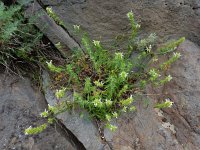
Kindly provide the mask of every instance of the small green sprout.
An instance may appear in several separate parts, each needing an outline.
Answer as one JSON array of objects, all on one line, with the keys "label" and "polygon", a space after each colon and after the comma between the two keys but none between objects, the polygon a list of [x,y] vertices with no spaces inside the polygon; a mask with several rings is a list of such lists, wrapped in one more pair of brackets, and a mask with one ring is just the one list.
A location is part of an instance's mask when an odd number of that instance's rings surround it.
[{"label": "small green sprout", "polygon": [[93,44],[97,47],[100,47],[100,41],[93,40]]},{"label": "small green sprout", "polygon": [[51,7],[47,7],[46,10],[48,14],[53,14],[53,11]]},{"label": "small green sprout", "polygon": [[46,10],[48,15],[59,25],[65,26],[64,25],[63,21],[59,18],[53,10],[52,7],[47,7]]},{"label": "small green sprout", "polygon": [[115,53],[115,59],[119,60],[123,59],[124,56],[123,53]]},{"label": "small green sprout", "polygon": [[57,99],[63,98],[65,94],[66,88],[61,88],[63,89],[57,90],[56,91],[55,95]]},{"label": "small green sprout", "polygon": [[94,84],[98,87],[103,87],[104,83],[102,81],[96,80],[98,81],[94,81]]},{"label": "small green sprout", "polygon": [[149,54],[151,52],[152,48],[152,46],[150,44],[147,48],[146,46],[146,50]]},{"label": "small green sprout", "polygon": [[136,110],[136,107],[135,106],[131,106],[129,109],[131,112]]},{"label": "small green sprout", "polygon": [[77,33],[80,32],[80,25],[73,25],[74,29]]},{"label": "small green sprout", "polygon": [[106,120],[110,122],[111,120],[111,116],[108,114],[106,114]]},{"label": "small green sprout", "polygon": [[49,113],[45,108],[45,111],[44,111],[39,115],[44,118],[48,117]]},{"label": "small green sprout", "polygon": [[113,112],[112,114],[114,118],[118,118],[118,113],[117,112]]},{"label": "small green sprout", "polygon": [[178,52],[174,52],[173,55],[173,57],[175,60],[181,57],[181,54]]},{"label": "small green sprout", "polygon": [[172,80],[172,76],[171,75],[167,75],[169,76],[165,77],[165,79],[161,80],[160,83],[163,84],[171,81]]},{"label": "small green sprout", "polygon": [[54,119],[52,118],[48,118],[48,122],[49,124],[53,124],[54,123]]},{"label": "small green sprout", "polygon": [[40,133],[47,128],[47,125],[45,124],[40,125],[42,126],[34,127],[30,126],[29,128],[25,129],[25,135],[32,135]]},{"label": "small green sprout", "polygon": [[153,69],[152,68],[149,72],[151,82],[152,81],[154,81],[159,78],[157,77],[160,77],[160,75],[157,70]]},{"label": "small green sprout", "polygon": [[48,67],[50,71],[58,73],[60,73],[64,70],[62,68],[56,67],[54,64],[53,66],[52,59],[50,62],[46,62]]},{"label": "small green sprout", "polygon": [[173,51],[176,50],[177,46],[181,44],[181,43],[185,41],[185,37],[183,37],[179,39],[178,40],[169,42],[167,43],[162,47],[158,49],[160,55],[161,54],[165,54]]},{"label": "small green sprout", "polygon": [[112,125],[109,123],[108,124],[107,122],[106,127],[113,132],[116,131],[117,127],[118,126]]},{"label": "small green sprout", "polygon": [[128,108],[129,107],[125,106],[122,108],[122,112],[125,112],[126,113]]},{"label": "small green sprout", "polygon": [[131,11],[127,13],[127,16],[130,20],[133,19],[134,16],[132,11]]},{"label": "small green sprout", "polygon": [[160,66],[161,69],[165,69],[169,68],[170,65],[176,61],[181,57],[181,54],[178,52],[174,52],[171,58],[162,64]]},{"label": "small green sprout", "polygon": [[103,105],[102,101],[100,100],[102,99],[95,99],[93,102],[94,106],[97,107],[101,108]]},{"label": "small green sprout", "polygon": [[108,101],[107,98],[105,102],[107,104],[105,105],[109,107],[113,105],[112,104],[113,102],[109,99]]},{"label": "small green sprout", "polygon": [[120,101],[122,106],[128,106],[133,102],[133,98],[131,94],[131,96],[125,100],[122,100]]},{"label": "small green sprout", "polygon": [[136,28],[138,29],[142,26],[140,24],[136,24]]},{"label": "small green sprout", "polygon": [[168,108],[172,107],[173,103],[173,102],[169,100],[171,99],[166,99],[166,101],[164,103],[158,104],[154,107],[160,109],[166,108]]},{"label": "small green sprout", "polygon": [[56,107],[54,106],[50,106],[52,105],[48,104],[48,110],[51,112],[55,113],[56,111]]},{"label": "small green sprout", "polygon": [[152,62],[157,62],[158,61],[158,57],[156,56],[155,55],[152,59]]},{"label": "small green sprout", "polygon": [[128,75],[129,74],[124,71],[123,70],[120,74],[120,78],[121,76],[122,80],[125,80],[127,77]]},{"label": "small green sprout", "polygon": [[147,83],[147,81],[145,80],[141,80],[140,83],[140,88],[143,89],[146,87]]},{"label": "small green sprout", "polygon": [[166,78],[167,83],[168,82],[172,80],[172,76],[170,75],[169,74]]}]

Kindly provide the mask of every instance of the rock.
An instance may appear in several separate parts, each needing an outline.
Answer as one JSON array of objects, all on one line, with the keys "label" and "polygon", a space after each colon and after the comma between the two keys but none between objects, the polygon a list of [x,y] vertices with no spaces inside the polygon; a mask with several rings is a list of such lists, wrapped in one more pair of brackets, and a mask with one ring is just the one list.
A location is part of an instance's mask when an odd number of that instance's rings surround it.
[{"label": "rock", "polygon": [[[77,41],[80,43],[80,38],[73,34],[73,24],[81,25],[84,30],[87,31],[92,39],[99,40],[108,47],[112,47],[113,41],[115,37],[124,33],[130,34],[130,26],[126,14],[128,11],[133,10],[137,21],[140,22],[142,30],[139,35],[142,37],[147,34],[154,32],[159,36],[160,42],[183,36],[192,41],[187,41],[181,45],[178,49],[182,54],[181,58],[177,63],[173,65],[170,72],[175,79],[169,84],[156,90],[148,89],[151,94],[160,93],[165,96],[152,96],[148,107],[144,109],[142,101],[136,102],[137,112],[126,115],[122,115],[118,120],[112,122],[118,126],[117,132],[112,133],[106,130],[104,132],[106,139],[109,144],[108,148],[112,147],[117,150],[130,150],[128,149],[139,150],[182,150],[186,149],[191,150],[198,150],[200,147],[200,115],[199,110],[200,104],[199,100],[200,94],[200,56],[200,48],[193,43],[200,45],[200,4],[199,0],[145,0],[139,1],[123,0],[125,1],[117,0],[102,1],[96,0],[70,0],[66,1],[48,0],[40,0],[43,6],[50,6],[56,13],[64,23],[67,28],[67,32]],[[70,114],[67,112],[57,117],[61,118],[68,129],[74,133],[88,150],[99,149],[103,146],[98,137],[98,133],[91,121],[86,123],[78,117],[78,114]],[[170,98],[174,103],[172,109],[166,109],[162,112],[152,109],[155,103],[165,99]],[[51,105],[56,104],[52,92],[46,89],[46,98]],[[59,33],[56,35],[61,35],[64,33]]]},{"label": "rock", "polygon": [[116,124],[118,127],[117,131],[112,133],[106,129],[104,133],[107,140],[108,141],[109,141],[112,146],[114,150],[126,150],[124,149],[131,150],[182,150],[183,148],[178,142],[175,136],[172,131],[163,127],[162,124],[162,119],[158,115],[154,109],[153,106],[153,100],[151,100],[150,106],[146,107],[145,107],[142,99],[138,99],[137,101],[138,101],[136,105],[137,111],[133,113],[125,114],[121,116],[116,120],[114,124]]},{"label": "rock", "polygon": [[[131,9],[134,13],[138,22],[140,22],[142,31],[140,33],[142,36],[154,32],[159,36],[159,39],[166,40],[183,36],[200,45],[200,32],[199,28],[200,24],[200,15],[199,0],[150,0],[152,1],[146,0],[139,1],[127,0],[111,0],[107,1],[103,0],[99,1],[100,0],[70,0],[66,1],[50,0],[40,0],[44,6],[51,6],[56,13],[64,22],[67,27],[69,33],[73,35],[73,24],[81,25],[84,30],[88,32],[92,39],[97,40],[101,40],[107,47],[111,47],[113,43],[112,39],[119,35],[130,33],[130,25],[126,15]],[[77,41],[80,37],[74,36]]]},{"label": "rock", "polygon": [[78,43],[71,37],[69,33],[66,32],[61,26],[57,25],[55,21],[50,17],[48,15],[44,9],[35,1],[34,2],[34,3],[29,6],[24,15],[30,18],[34,16],[35,16],[34,23],[48,38],[55,46],[56,46],[59,42],[61,47],[57,49],[66,57],[69,57],[71,53],[71,49],[72,50],[79,48],[80,50],[80,47]]},{"label": "rock", "polygon": [[[95,125],[92,120],[90,120],[88,115],[86,112],[82,111],[81,111],[84,115],[84,117],[82,119],[80,116],[80,111],[74,110],[75,111],[70,111],[69,109],[69,111],[62,113],[57,116],[57,118],[61,120],[64,125],[65,125],[67,129],[71,131],[76,137],[84,146],[87,150],[102,150],[105,145],[106,144],[102,143],[101,139],[99,135],[97,127]],[[55,91],[54,91],[50,89],[51,86],[51,82],[48,73],[45,71],[43,71],[43,88],[45,92],[45,97],[48,103],[53,106],[56,104],[57,104],[57,100],[55,96]],[[72,100],[72,95],[69,91],[65,94],[68,95],[63,99],[67,99]]]},{"label": "rock", "polygon": [[30,80],[26,78],[24,79],[14,75],[9,75],[5,73],[1,73],[0,76],[0,135],[0,150],[6,150],[15,149],[20,150],[24,149],[29,150],[64,150],[68,149],[71,150],[75,150],[76,148],[72,142],[65,138],[64,133],[62,136],[59,127],[57,127],[57,132],[53,127],[49,127],[46,131],[38,135],[32,136],[28,136],[24,134],[24,130],[31,125],[33,126],[41,124],[45,121],[38,117],[39,113],[43,111],[46,105],[45,100],[43,96],[39,91],[32,87]]},{"label": "rock", "polygon": [[[143,149],[156,150],[182,150],[186,149],[191,150],[199,150],[200,146],[200,120],[198,119],[200,115],[200,48],[192,42],[187,40],[179,46],[177,51],[181,52],[181,59],[171,66],[169,73],[173,76],[173,80],[168,84],[161,88],[155,88],[148,89],[148,93],[155,95],[150,97],[150,104],[146,109],[141,99],[136,104],[137,110],[135,113],[131,113],[127,115],[123,115],[115,121],[112,122],[118,126],[117,132],[111,134],[109,131],[105,130],[105,136],[115,150],[130,149],[139,150]],[[158,110],[153,108],[156,102],[160,102],[168,98],[175,103],[171,109]]]},{"label": "rock", "polygon": [[154,92],[159,93],[163,93],[163,96],[157,97],[155,98],[161,100],[166,98],[170,98],[174,103],[173,109],[168,109],[164,110],[164,115],[168,121],[170,121],[175,127],[176,133],[176,137],[178,141],[185,149],[194,150],[198,150],[200,147],[200,108],[200,49],[197,45],[190,41],[186,41],[179,46],[178,50],[181,54],[181,58],[170,68],[169,73],[172,75],[173,79],[169,84],[167,84],[162,88]]}]

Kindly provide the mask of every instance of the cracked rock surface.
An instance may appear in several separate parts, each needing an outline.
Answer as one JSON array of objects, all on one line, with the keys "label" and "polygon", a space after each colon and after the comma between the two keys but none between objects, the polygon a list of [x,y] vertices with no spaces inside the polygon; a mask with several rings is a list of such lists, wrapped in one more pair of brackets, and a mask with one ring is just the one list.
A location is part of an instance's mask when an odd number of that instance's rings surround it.
[{"label": "cracked rock surface", "polygon": [[57,127],[57,131],[54,127],[49,127],[47,130],[40,134],[35,136],[28,136],[24,134],[24,130],[30,126],[41,124],[45,121],[39,118],[39,113],[43,111],[46,105],[45,100],[42,94],[37,90],[33,88],[29,79],[23,79],[17,76],[13,75],[9,75],[5,73],[0,73],[0,149],[3,150],[13,150],[11,149],[20,150],[76,150],[76,146],[62,134],[63,131]]},{"label": "cracked rock surface", "polygon": [[197,45],[190,41],[186,41],[180,45],[178,49],[182,56],[181,56],[180,60],[175,63],[170,69],[170,73],[173,77],[173,79],[170,83],[163,87],[153,92],[158,93],[162,93],[162,96],[153,97],[153,99],[161,100],[169,98],[175,103],[171,109],[164,109],[165,122],[169,122],[175,126],[176,136],[177,141],[186,149],[191,150],[199,150],[200,148],[200,109],[200,49]]},{"label": "cracked rock surface", "polygon": [[[184,36],[190,40],[183,43],[178,49],[182,55],[181,59],[173,65],[170,72],[174,79],[170,84],[156,90],[149,89],[149,93],[159,93],[164,95],[151,96],[150,104],[146,107],[144,107],[143,101],[138,100],[136,104],[137,111],[120,117],[112,122],[118,126],[117,132],[112,133],[106,130],[104,132],[106,139],[109,144],[105,146],[100,139],[98,132],[93,123],[89,122],[88,126],[81,123],[87,120],[80,120],[77,114],[73,116],[70,114],[63,114],[58,117],[64,121],[64,125],[71,131],[87,150],[105,149],[122,150],[200,150],[200,52],[200,48],[196,45],[200,45],[200,0],[142,0],[138,1],[130,0],[111,0],[107,1],[103,0],[39,0],[43,7],[50,6],[63,21],[67,29],[63,30],[59,26],[59,32],[55,32],[53,25],[43,31],[55,45],[59,41],[66,45],[67,49],[73,49],[73,44],[77,45],[76,41],[80,42],[78,37],[74,36],[72,30],[74,24],[81,25],[83,29],[87,31],[94,40],[101,40],[108,48],[112,43],[112,39],[118,35],[124,33],[130,33],[130,28],[125,14],[132,9],[137,19],[140,22],[142,30],[140,36],[154,32],[159,36],[161,41]],[[42,120],[37,119],[38,113],[44,109],[44,102],[36,100],[42,99],[41,94],[34,90],[30,85],[30,80],[21,80],[14,76],[6,76],[2,73],[0,76],[0,136],[0,149],[37,149],[41,150],[45,149],[75,149],[75,146],[52,128],[37,136],[31,137],[25,137],[22,132],[27,127],[33,122],[38,123],[42,122]],[[174,103],[173,108],[160,111],[153,109],[153,104],[169,97]],[[45,99],[50,99],[53,97],[50,93]],[[55,101],[52,100],[47,102],[54,105]],[[61,38],[65,33],[66,41]],[[41,19],[39,23],[45,22],[45,19]],[[44,29],[41,23],[39,29]]]},{"label": "cracked rock surface", "polygon": [[[117,35],[130,32],[130,27],[128,24],[129,22],[126,16],[127,12],[131,10],[135,13],[136,19],[141,25],[141,35],[149,34],[155,32],[163,41],[173,38],[184,36],[188,39],[200,45],[200,32],[199,28],[200,24],[200,0],[137,0],[71,0],[40,0],[44,6],[51,6],[56,13],[64,22],[67,27],[68,31],[73,35],[73,25],[81,25],[82,28],[89,33],[93,40],[100,40],[108,46],[110,46],[111,40],[115,38]],[[79,36],[74,38],[79,39]]]}]

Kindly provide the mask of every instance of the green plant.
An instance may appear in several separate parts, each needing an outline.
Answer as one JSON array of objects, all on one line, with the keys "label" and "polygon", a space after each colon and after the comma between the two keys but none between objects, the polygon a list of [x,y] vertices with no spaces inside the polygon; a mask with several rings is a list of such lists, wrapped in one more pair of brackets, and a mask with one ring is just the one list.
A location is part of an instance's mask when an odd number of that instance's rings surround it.
[{"label": "green plant", "polygon": [[53,19],[54,19],[55,22],[59,25],[63,26],[64,27],[65,26],[63,22],[53,11],[51,7],[47,7],[46,10],[48,15]]},{"label": "green plant", "polygon": [[41,53],[41,49],[40,43],[42,36],[42,34],[34,27],[32,23],[25,18],[23,14],[23,10],[24,2],[23,4],[20,0],[21,3],[14,5],[9,6],[5,6],[1,1],[0,4],[0,55],[0,64],[2,64],[8,68],[10,67],[10,64],[17,64],[14,62],[21,62],[26,63],[32,65],[32,66],[41,64],[42,59],[44,58]]},{"label": "green plant", "polygon": [[[179,52],[174,53],[167,61],[160,65],[156,65],[160,55],[172,52],[180,43],[184,41],[184,38],[168,43],[162,47],[157,49],[155,45],[156,35],[152,34],[145,39],[137,40],[136,36],[140,26],[135,22],[133,13],[129,12],[127,15],[131,23],[132,33],[128,39],[126,52],[115,52],[113,55],[101,45],[101,41],[91,40],[88,35],[81,30],[80,26],[74,25],[77,34],[78,32],[82,37],[82,45],[84,46],[84,50],[79,50],[74,53],[73,58],[69,63],[62,66],[57,66],[53,65],[52,61],[48,62],[47,63],[50,70],[58,75],[63,74],[68,77],[66,81],[68,90],[69,90],[73,93],[74,101],[67,100],[56,106],[50,106],[48,110],[44,112],[43,116],[51,119],[61,112],[66,111],[72,107],[86,109],[92,118],[98,121],[104,122],[106,127],[113,131],[118,128],[110,123],[113,118],[117,118],[122,113],[135,111],[134,101],[137,99],[137,96],[143,93],[147,84],[152,84],[158,86],[164,84],[173,78],[169,75],[165,76],[160,74],[164,71],[166,71],[172,63],[176,61],[180,56]],[[64,96],[66,88],[61,87],[61,90],[57,90],[56,97],[59,99]],[[162,108],[171,107],[171,102],[167,101],[167,102],[155,105],[156,108]],[[154,62],[157,67],[150,67]],[[130,54],[135,54],[133,59]]]},{"label": "green plant", "polygon": [[173,105],[173,101],[172,103],[169,99],[166,99],[166,101],[162,103],[158,104],[155,105],[155,108],[161,109],[165,108],[169,108]]},{"label": "green plant", "polygon": [[41,132],[45,129],[46,129],[47,125],[45,124],[42,125],[34,128],[31,127],[31,126],[25,130],[25,133],[26,135],[31,134],[37,134]]}]

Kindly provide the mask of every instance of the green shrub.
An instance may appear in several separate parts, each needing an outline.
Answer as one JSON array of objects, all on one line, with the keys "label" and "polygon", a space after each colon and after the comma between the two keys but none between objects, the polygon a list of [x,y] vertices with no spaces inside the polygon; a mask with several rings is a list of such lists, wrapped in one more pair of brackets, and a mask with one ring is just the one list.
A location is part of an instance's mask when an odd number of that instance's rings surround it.
[{"label": "green shrub", "polygon": [[[43,116],[48,118],[52,121],[55,116],[60,113],[74,107],[85,109],[87,110],[91,117],[98,121],[104,122],[106,127],[113,131],[118,128],[110,123],[113,118],[117,118],[121,114],[127,112],[135,111],[134,101],[137,99],[137,96],[143,93],[147,84],[152,84],[156,86],[164,84],[173,78],[169,75],[165,76],[161,73],[169,68],[171,64],[177,60],[181,55],[177,52],[172,54],[171,58],[162,64],[159,65],[157,59],[159,59],[160,55],[168,53],[171,55],[171,52],[174,51],[179,44],[184,41],[184,38],[167,43],[163,47],[156,49],[156,35],[152,34],[145,39],[138,40],[137,33],[141,26],[135,22],[133,13],[129,12],[127,15],[132,27],[132,34],[127,40],[127,49],[123,52],[115,52],[114,54],[104,48],[100,41],[92,40],[81,30],[80,26],[75,25],[74,27],[77,33],[81,34],[82,40],[83,50],[79,50],[74,53],[73,58],[70,62],[61,66],[57,66],[53,65],[52,61],[47,62],[49,69],[57,75],[67,76],[66,87],[63,87],[55,93],[58,100],[64,96],[66,89],[71,91],[73,93],[74,101],[67,100],[56,106],[50,106]],[[172,103],[169,101],[161,104],[157,104],[155,108],[163,108],[170,107]],[[158,67],[150,67],[155,65]]]},{"label": "green shrub", "polygon": [[10,64],[16,61],[32,64],[39,64],[40,43],[42,36],[42,35],[33,25],[33,24],[26,19],[25,18],[23,14],[23,3],[21,4],[16,5],[6,6],[1,2],[0,3],[0,64],[2,64],[8,68],[9,68]]}]

